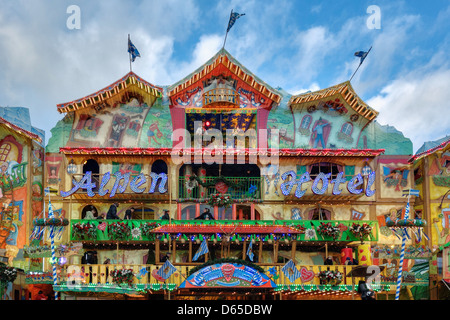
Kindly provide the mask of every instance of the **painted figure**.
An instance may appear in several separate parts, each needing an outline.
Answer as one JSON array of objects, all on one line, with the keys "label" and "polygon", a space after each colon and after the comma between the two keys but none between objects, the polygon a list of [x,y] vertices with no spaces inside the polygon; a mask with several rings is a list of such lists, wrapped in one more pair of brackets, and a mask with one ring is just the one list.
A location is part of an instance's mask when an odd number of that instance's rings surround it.
[{"label": "painted figure", "polygon": [[118,119],[120,118],[113,120],[113,124],[111,128],[111,133],[109,139],[110,146],[114,147],[118,147],[122,133],[125,129],[127,120],[124,118]]},{"label": "painted figure", "polygon": [[[156,137],[161,138],[162,134],[158,127],[158,123],[159,122],[155,121],[149,127],[147,134],[149,146],[152,144],[152,139],[156,145],[162,145],[156,139]],[[155,132],[156,130],[156,134],[155,136]]]},{"label": "painted figure", "polygon": [[317,147],[319,142],[320,142],[323,149],[326,146],[323,135],[324,133],[324,129],[325,127],[330,125],[329,123],[325,121],[320,118],[317,124],[313,130],[316,136],[315,137],[313,148],[315,148]]}]

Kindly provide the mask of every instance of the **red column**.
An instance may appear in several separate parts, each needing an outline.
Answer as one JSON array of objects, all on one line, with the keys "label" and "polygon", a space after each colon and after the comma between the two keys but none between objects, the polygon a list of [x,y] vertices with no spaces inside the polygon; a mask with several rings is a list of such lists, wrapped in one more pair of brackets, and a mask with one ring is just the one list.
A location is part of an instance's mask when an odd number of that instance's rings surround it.
[{"label": "red column", "polygon": [[177,203],[177,220],[181,220],[181,203]]},{"label": "red column", "polygon": [[232,204],[232,220],[236,220],[236,204],[234,204],[236,203]]},{"label": "red column", "polygon": [[254,220],[255,220],[255,206],[253,202],[251,205],[251,218],[249,219]]},{"label": "red column", "polygon": [[198,203],[196,204],[195,217],[198,217],[200,214],[200,203]]}]

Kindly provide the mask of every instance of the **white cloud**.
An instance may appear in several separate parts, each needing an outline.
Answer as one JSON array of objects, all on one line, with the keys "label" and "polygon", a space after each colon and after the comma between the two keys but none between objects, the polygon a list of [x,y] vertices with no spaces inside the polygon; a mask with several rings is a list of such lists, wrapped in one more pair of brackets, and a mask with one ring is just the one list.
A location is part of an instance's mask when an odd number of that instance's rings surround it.
[{"label": "white cloud", "polygon": [[426,141],[436,140],[450,134],[450,116],[449,112],[450,90],[450,68],[441,68],[425,72],[419,71],[414,71],[404,76],[398,78],[381,90],[381,93],[368,100],[368,104],[380,113],[377,120],[382,124],[388,124],[393,125],[407,137],[413,141],[413,147],[415,152]]},{"label": "white cloud", "polygon": [[317,82],[314,82],[305,88],[295,89],[294,88],[292,92],[289,92],[293,95],[297,95],[308,92],[312,92],[317,91],[321,89]]},{"label": "white cloud", "polygon": [[176,82],[185,77],[207,62],[210,59],[221,49],[223,42],[223,37],[215,34],[209,35],[202,35],[199,40],[196,44],[194,50],[192,54],[192,58],[189,62],[182,64],[178,63],[174,63],[172,66],[174,76],[172,80],[172,84]]},{"label": "white cloud", "polygon": [[310,81],[315,78],[320,71],[324,63],[324,58],[336,45],[335,39],[328,29],[322,26],[316,26],[299,33],[295,41],[298,45],[298,53],[296,57],[294,57],[293,68],[297,74],[299,74],[304,81]]}]

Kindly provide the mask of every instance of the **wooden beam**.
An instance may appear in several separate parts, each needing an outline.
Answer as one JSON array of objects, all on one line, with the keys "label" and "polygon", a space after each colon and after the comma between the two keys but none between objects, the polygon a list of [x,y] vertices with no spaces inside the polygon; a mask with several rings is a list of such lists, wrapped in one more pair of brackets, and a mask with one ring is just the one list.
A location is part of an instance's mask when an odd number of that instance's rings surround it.
[{"label": "wooden beam", "polygon": [[262,259],[263,246],[263,242],[260,238],[259,243],[259,247],[258,258],[258,262],[261,263]]},{"label": "wooden beam", "polygon": [[292,242],[292,249],[291,254],[291,258],[295,263],[295,257],[296,251],[297,241],[295,240],[293,241]]},{"label": "wooden beam", "polygon": [[192,262],[192,242],[193,241],[189,240],[189,252],[188,261],[191,262]]},{"label": "wooden beam", "polygon": [[160,241],[161,240],[157,239],[155,241],[155,262],[156,264],[160,263]]}]

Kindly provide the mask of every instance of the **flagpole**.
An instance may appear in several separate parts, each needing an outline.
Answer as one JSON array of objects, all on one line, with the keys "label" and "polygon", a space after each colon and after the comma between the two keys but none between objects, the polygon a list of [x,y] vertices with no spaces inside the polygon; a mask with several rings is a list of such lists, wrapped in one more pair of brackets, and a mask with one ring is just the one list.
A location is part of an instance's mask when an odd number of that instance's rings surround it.
[{"label": "flagpole", "polygon": [[[224,47],[226,42],[228,31],[228,27],[229,23],[228,22],[227,29],[223,45],[222,50]],[[230,13],[230,15],[229,22],[230,20],[233,12],[233,8]]]},{"label": "flagpole", "polygon": [[[354,76],[362,64],[364,60],[362,60],[355,71],[351,77],[349,81],[351,81]],[[366,54],[366,58],[372,48],[372,45]]]},{"label": "flagpole", "polygon": [[[131,52],[129,52],[129,60],[130,68],[130,72],[132,72],[132,63]],[[128,48],[130,44],[130,34],[128,34]]]}]

